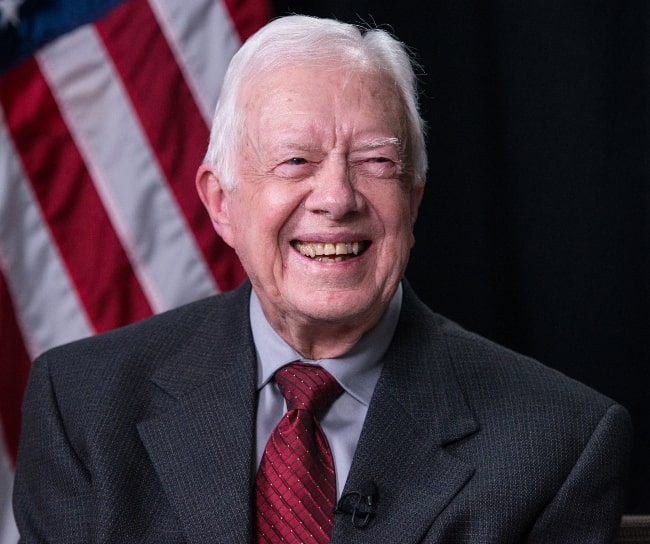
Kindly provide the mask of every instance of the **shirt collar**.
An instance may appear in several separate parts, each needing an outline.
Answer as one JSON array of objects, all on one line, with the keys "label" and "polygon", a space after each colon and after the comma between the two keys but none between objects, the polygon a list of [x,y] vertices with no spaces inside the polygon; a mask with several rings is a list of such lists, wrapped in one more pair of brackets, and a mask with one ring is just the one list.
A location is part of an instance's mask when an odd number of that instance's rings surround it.
[{"label": "shirt collar", "polygon": [[257,357],[257,386],[258,390],[265,386],[279,368],[297,360],[320,365],[331,373],[348,393],[365,405],[369,404],[377,381],[381,372],[382,358],[392,339],[398,320],[402,302],[402,285],[400,284],[392,298],[386,311],[376,326],[365,334],[355,346],[341,356],[329,359],[309,360],[304,359],[288,344],[280,337],[267,320],[255,291],[251,289],[250,308],[250,320]]}]

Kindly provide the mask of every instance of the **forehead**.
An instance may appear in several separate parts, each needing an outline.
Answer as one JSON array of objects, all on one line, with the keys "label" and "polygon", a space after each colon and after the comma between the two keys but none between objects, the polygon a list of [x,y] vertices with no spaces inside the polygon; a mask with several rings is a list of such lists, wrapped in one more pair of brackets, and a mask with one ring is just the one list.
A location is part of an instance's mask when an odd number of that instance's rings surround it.
[{"label": "forehead", "polygon": [[375,69],[356,69],[331,63],[326,65],[305,62],[283,65],[272,71],[252,76],[241,90],[241,104],[246,114],[246,127],[257,126],[262,130],[284,128],[290,129],[304,127],[326,122],[334,123],[340,128],[354,125],[381,128],[392,131],[396,137],[402,132],[403,114],[403,104],[394,81],[389,77]]}]

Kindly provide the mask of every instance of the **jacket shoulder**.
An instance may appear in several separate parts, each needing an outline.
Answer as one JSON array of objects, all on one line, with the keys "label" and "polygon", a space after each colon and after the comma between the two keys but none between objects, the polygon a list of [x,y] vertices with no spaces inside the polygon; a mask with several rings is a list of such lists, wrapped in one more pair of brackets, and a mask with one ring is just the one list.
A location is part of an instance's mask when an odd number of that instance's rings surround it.
[{"label": "jacket shoulder", "polygon": [[83,418],[90,417],[91,413],[83,413],[83,406],[92,406],[94,411],[111,413],[146,402],[145,398],[151,391],[152,376],[163,371],[172,376],[180,376],[185,387],[191,387],[218,370],[221,361],[227,360],[231,353],[241,353],[243,345],[252,345],[248,314],[249,288],[245,286],[234,291],[202,299],[123,327],[51,349],[35,360],[30,381],[49,382],[63,412],[74,413]]},{"label": "jacket shoulder", "polygon": [[216,331],[232,329],[234,323],[242,325],[247,319],[249,289],[243,287],[237,290],[204,298],[155,315],[137,322],[102,333],[52,348],[38,358],[46,358],[56,366],[70,364],[74,361],[86,361],[86,364],[100,364],[104,359],[116,364],[116,358],[123,360],[132,360],[141,357],[151,358],[156,354],[163,353],[168,354],[178,348],[207,327]]},{"label": "jacket shoulder", "polygon": [[551,406],[558,401],[563,408],[580,406],[599,415],[616,402],[606,396],[556,369],[529,356],[517,352],[464,328],[457,323],[431,310],[409,289],[405,301],[405,310],[403,318],[409,323],[404,329],[412,328],[414,342],[418,336],[422,351],[421,356],[439,371],[441,365],[449,365],[449,371],[455,375],[460,388],[464,390],[468,399],[488,403],[497,398],[510,399],[514,404],[528,405],[535,399],[542,405]]}]

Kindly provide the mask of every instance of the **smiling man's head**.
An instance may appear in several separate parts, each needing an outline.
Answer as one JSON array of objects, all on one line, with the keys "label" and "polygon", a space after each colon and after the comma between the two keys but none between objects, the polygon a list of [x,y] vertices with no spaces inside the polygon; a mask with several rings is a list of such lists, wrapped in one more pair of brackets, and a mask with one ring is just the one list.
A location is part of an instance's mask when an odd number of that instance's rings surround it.
[{"label": "smiling man's head", "polygon": [[381,318],[405,270],[413,240],[412,230],[423,190],[426,162],[422,124],[416,107],[415,80],[409,57],[401,44],[381,30],[361,31],[352,25],[300,16],[275,20],[250,39],[233,59],[216,112],[209,151],[197,175],[197,188],[219,235],[236,250],[272,326],[303,356],[311,358],[333,357],[344,353]]}]

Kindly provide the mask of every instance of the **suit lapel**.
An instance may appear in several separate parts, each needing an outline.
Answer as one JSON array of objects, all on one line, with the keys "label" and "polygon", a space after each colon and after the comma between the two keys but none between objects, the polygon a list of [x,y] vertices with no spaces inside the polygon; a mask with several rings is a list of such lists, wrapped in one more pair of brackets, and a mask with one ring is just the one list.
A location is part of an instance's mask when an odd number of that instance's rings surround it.
[{"label": "suit lapel", "polygon": [[215,310],[183,345],[183,349],[161,367],[153,379],[155,404],[151,414],[138,425],[138,431],[168,498],[176,512],[189,542],[206,542],[217,537],[227,542],[245,542],[249,540],[250,522],[250,498],[253,452],[255,401],[255,358],[248,326],[248,292],[246,288],[238,304],[231,305],[232,312]]},{"label": "suit lapel", "polygon": [[372,400],[343,494],[359,489],[366,481],[373,481],[378,489],[377,514],[366,528],[358,529],[353,526],[349,515],[339,513],[336,517],[332,543],[380,542],[419,542],[433,522],[472,476],[475,469],[446,451],[449,445],[477,431],[478,427],[465,401],[457,381],[442,337],[431,313],[423,308],[407,287],[402,312],[394,340],[385,357],[383,370]]}]

